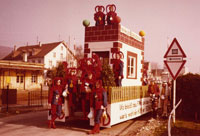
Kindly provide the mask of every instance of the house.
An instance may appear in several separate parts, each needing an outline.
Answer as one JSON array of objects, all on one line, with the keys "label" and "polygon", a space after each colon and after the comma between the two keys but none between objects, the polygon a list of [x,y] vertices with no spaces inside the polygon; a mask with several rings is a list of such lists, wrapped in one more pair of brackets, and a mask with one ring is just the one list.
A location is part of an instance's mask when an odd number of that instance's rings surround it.
[{"label": "house", "polygon": [[6,60],[21,61],[25,62],[38,63],[44,64],[44,67],[47,69],[52,69],[52,68],[57,66],[60,62],[67,61],[69,65],[69,66],[74,67],[78,64],[77,63],[74,55],[67,45],[64,41],[60,41],[62,42],[47,43],[43,43],[45,44],[40,43],[37,45],[32,45],[22,46],[17,49],[16,50],[16,46],[15,46],[13,51],[7,56],[2,60]]},{"label": "house", "polygon": [[121,25],[117,24],[118,25],[113,25],[93,26],[85,27],[85,36],[84,53],[85,57],[91,57],[91,53],[96,53],[101,58],[105,58],[109,59],[109,64],[112,65],[113,58],[112,57],[112,53],[116,52],[117,51],[121,51],[124,55],[124,60],[123,58],[124,66],[123,73],[124,77],[122,81],[122,86],[137,86],[142,85],[143,80],[144,76],[143,74],[144,54],[144,38]]},{"label": "house", "polygon": [[44,64],[34,63],[23,62],[17,61],[12,61],[0,60],[0,89],[6,89],[9,84],[9,89],[26,90],[36,90],[41,88],[41,84],[45,83],[44,82],[44,75],[43,77],[44,69]]}]

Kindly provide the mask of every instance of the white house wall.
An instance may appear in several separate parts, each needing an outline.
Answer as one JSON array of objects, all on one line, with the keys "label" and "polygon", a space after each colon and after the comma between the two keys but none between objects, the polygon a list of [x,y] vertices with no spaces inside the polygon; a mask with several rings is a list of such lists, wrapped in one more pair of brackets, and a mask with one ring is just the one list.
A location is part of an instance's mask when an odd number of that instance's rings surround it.
[{"label": "white house wall", "polygon": [[[66,47],[61,43],[62,44],[60,44],[55,48],[47,54],[45,55],[44,60],[45,68],[49,68],[55,67],[57,66],[57,62],[59,62],[66,61],[67,51]],[[49,65],[49,61],[52,61],[52,67]],[[63,53],[63,59],[61,59],[61,53]],[[54,57],[54,52],[56,53],[56,57]],[[63,50],[61,50],[61,46],[63,46]]]},{"label": "white house wall", "polygon": [[[119,50],[123,52],[124,56],[124,69],[123,73],[124,75],[124,79],[122,81],[122,86],[137,86],[142,85],[141,79],[142,77],[142,71],[141,73],[142,66],[141,62],[143,59],[141,53],[142,55],[142,50],[138,49],[126,44],[121,42],[119,43],[122,43],[122,48]],[[128,51],[133,53],[137,54],[137,79],[127,79],[127,53]],[[110,60],[112,57],[111,48],[113,48],[113,45],[114,41],[110,42],[96,42],[86,43],[88,44],[88,48],[90,48],[90,52],[91,52],[88,57],[91,57],[91,53],[97,51],[109,51],[110,56]]]},{"label": "white house wall", "polygon": [[[141,79],[142,77],[142,71],[141,73],[142,66],[141,62],[143,58],[142,57],[141,52],[143,52],[139,49],[133,47],[124,43],[122,43],[122,49],[119,50],[122,51],[124,55],[124,79],[122,81],[122,85],[125,86],[133,86],[142,85]],[[127,54],[128,51],[133,53],[137,54],[137,79],[127,79]]]}]

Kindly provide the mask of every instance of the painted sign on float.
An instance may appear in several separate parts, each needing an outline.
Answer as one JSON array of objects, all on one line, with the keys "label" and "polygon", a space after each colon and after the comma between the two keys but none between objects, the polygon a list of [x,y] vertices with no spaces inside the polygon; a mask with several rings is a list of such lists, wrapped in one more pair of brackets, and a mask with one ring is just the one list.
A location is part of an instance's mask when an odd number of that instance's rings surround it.
[{"label": "painted sign on float", "polygon": [[[109,124],[106,126],[104,126],[101,124],[102,127],[111,127],[113,125],[129,120],[140,116],[146,113],[151,111],[151,100],[148,96],[147,98],[136,99],[125,101],[110,104],[107,106],[107,110],[110,116],[110,124]],[[90,119],[90,125],[93,126],[94,124],[94,119]]]},{"label": "painted sign on float", "polygon": [[151,111],[151,102],[150,98],[144,98],[140,99],[137,99],[125,101],[111,104],[111,120],[110,124],[112,125],[125,121],[129,120],[142,115],[150,111]]}]

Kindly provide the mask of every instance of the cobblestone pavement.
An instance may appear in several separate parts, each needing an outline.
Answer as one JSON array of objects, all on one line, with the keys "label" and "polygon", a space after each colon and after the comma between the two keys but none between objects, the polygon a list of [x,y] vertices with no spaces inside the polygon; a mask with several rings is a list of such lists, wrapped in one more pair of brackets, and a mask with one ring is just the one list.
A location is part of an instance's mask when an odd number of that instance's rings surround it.
[{"label": "cobblestone pavement", "polygon": [[[49,129],[47,126],[47,111],[36,111],[38,112],[33,112],[16,115],[0,118],[0,135],[3,136],[56,136],[82,136],[87,135],[87,131],[88,132],[93,128],[90,126],[88,121],[86,121],[78,119],[68,119],[65,123],[63,122],[56,122],[57,129]],[[95,134],[98,136],[128,136],[126,135],[132,136],[136,135],[141,129],[143,127],[147,124],[149,119],[152,118],[148,115],[147,115],[131,120],[115,125],[110,128],[102,128],[99,134]]]}]

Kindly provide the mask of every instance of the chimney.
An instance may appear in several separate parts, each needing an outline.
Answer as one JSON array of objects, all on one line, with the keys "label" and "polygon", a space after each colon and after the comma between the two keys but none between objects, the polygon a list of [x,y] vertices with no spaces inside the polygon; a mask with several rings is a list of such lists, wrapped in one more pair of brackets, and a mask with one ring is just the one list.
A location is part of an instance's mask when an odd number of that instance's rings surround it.
[{"label": "chimney", "polygon": [[42,43],[40,41],[39,44],[40,48],[42,45]]},{"label": "chimney", "polygon": [[27,52],[24,52],[23,55],[23,61],[26,62],[27,62],[28,56]]}]

